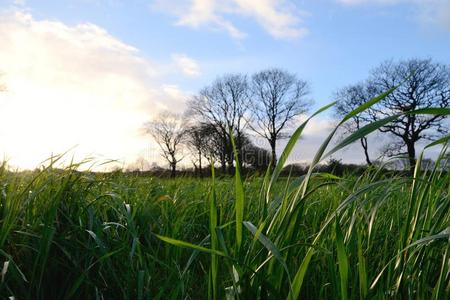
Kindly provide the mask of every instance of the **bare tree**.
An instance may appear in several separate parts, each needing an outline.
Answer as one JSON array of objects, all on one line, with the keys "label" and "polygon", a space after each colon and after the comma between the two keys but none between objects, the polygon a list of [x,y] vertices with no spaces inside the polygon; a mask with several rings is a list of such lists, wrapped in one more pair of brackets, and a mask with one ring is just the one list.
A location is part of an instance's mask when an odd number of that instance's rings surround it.
[{"label": "bare tree", "polygon": [[[335,115],[340,119],[372,98],[373,96],[366,83],[360,83],[355,85],[349,86],[342,89],[335,93],[335,97],[337,102],[334,107],[335,111]],[[343,127],[343,135],[351,134],[370,122],[370,117],[367,111],[364,112],[354,116],[353,116],[350,122],[345,123]],[[368,138],[365,136],[360,139],[360,143],[363,149],[366,161],[368,165],[372,165],[369,155],[368,148]]]},{"label": "bare tree", "polygon": [[254,170],[260,171],[262,172],[266,171],[270,163],[271,159],[271,155],[269,151],[263,148],[256,146],[248,135],[244,135],[244,138],[242,142],[243,148],[243,153],[242,162],[248,167]]},{"label": "bare tree", "polygon": [[198,124],[190,125],[186,130],[186,135],[185,142],[187,146],[192,153],[192,160],[194,167],[198,173],[201,178],[203,176],[202,167],[202,157],[209,157],[211,154],[212,147],[210,147],[212,138],[211,133],[211,127],[207,124],[202,124]]},{"label": "bare tree", "polygon": [[[450,68],[446,65],[434,62],[430,59],[411,59],[395,63],[391,61],[382,63],[378,68],[374,69],[370,77],[369,84],[374,93],[384,92],[394,87],[399,86],[394,92],[381,101],[370,110],[371,119],[375,121],[395,114],[413,110],[434,107],[450,107]],[[395,139],[390,150],[392,154],[406,153],[408,157],[410,170],[414,169],[416,158],[416,144],[422,140],[431,140],[449,131],[449,127],[445,122],[446,115],[419,115],[405,114],[393,122],[381,128],[381,132],[390,133]]]},{"label": "bare tree", "polygon": [[162,157],[168,162],[171,170],[171,177],[175,177],[176,173],[176,165],[185,157],[180,155],[181,146],[185,133],[180,116],[167,112],[163,112],[155,119],[145,125],[147,132],[150,133],[160,148]]},{"label": "bare tree", "polygon": [[192,153],[192,162],[194,166],[196,172],[198,172],[199,176],[202,177],[202,158],[204,154],[203,151],[204,145],[203,136],[199,125],[190,125],[186,130],[186,137],[185,142],[188,148]]},{"label": "bare tree", "polygon": [[229,156],[233,154],[229,152],[231,146],[228,137],[222,134],[222,130],[213,124],[204,123],[202,124],[203,130],[203,134],[204,152],[205,156],[211,161],[215,161],[220,162],[223,170],[229,160]]},{"label": "bare tree", "polygon": [[306,98],[309,93],[309,86],[307,82],[299,79],[294,74],[278,69],[269,69],[257,73],[252,76],[252,93],[253,99],[252,104],[252,118],[251,127],[253,131],[268,141],[271,148],[273,167],[277,162],[276,149],[277,140],[288,137],[286,131],[289,127],[296,116],[306,112],[310,103]]},{"label": "bare tree", "polygon": [[231,74],[219,78],[210,85],[201,90],[198,95],[194,96],[189,103],[189,110],[200,122],[211,125],[215,129],[222,140],[222,152],[225,156],[222,162],[222,170],[225,171],[226,165],[225,160],[228,164],[229,170],[233,168],[233,159],[230,132],[234,132],[239,156],[242,152],[241,141],[247,122],[245,116],[249,109],[248,87],[247,76],[239,74]]}]

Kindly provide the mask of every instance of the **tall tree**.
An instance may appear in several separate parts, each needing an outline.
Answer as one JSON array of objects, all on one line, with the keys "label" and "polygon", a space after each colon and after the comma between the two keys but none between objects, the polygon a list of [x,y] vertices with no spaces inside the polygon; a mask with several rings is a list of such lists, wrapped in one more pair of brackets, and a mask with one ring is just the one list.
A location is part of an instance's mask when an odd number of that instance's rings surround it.
[{"label": "tall tree", "polygon": [[203,176],[202,167],[202,160],[205,156],[206,158],[210,157],[215,150],[213,150],[216,145],[211,145],[214,143],[212,133],[213,135],[212,128],[207,124],[200,124],[202,123],[190,125],[186,130],[186,135],[185,142],[188,148],[192,153],[194,167],[198,171],[198,175],[201,177]]},{"label": "tall tree", "polygon": [[307,82],[297,78],[295,74],[292,74],[286,71],[274,68],[265,70],[257,73],[252,76],[251,86],[252,94],[252,119],[251,126],[252,130],[260,136],[267,140],[271,148],[273,166],[275,166],[277,161],[276,150],[277,141],[288,136],[286,131],[292,123],[294,118],[306,112],[311,103],[305,99],[309,92],[309,86]]},{"label": "tall tree", "polygon": [[[370,88],[377,94],[388,90],[394,87],[399,86],[395,91],[370,109],[371,119],[375,121],[397,113],[413,110],[434,107],[450,107],[450,68],[446,65],[434,62],[430,59],[411,59],[398,62],[389,61],[385,62],[372,71],[369,81]],[[392,154],[407,153],[410,171],[414,169],[416,158],[416,144],[423,140],[431,140],[449,131],[448,125],[445,121],[446,115],[418,115],[406,114],[380,129],[381,132],[390,133],[395,139],[390,150]]]},{"label": "tall tree", "polygon": [[203,141],[205,149],[204,150],[205,156],[211,161],[219,162],[222,167],[222,170],[225,171],[225,166],[229,160],[229,156],[233,154],[230,152],[231,146],[228,137],[223,135],[222,130],[213,124],[205,123],[202,124],[203,128]]},{"label": "tall tree", "polygon": [[[335,111],[335,115],[340,119],[372,98],[371,90],[366,83],[359,83],[357,84],[346,87],[338,91],[335,96],[337,102],[334,107]],[[343,136],[354,132],[370,122],[370,116],[366,110],[365,112],[353,116],[350,121],[344,124]],[[372,165],[368,149],[368,138],[365,136],[360,139],[360,143],[363,149],[366,161],[368,165]]]},{"label": "tall tree", "polygon": [[145,125],[147,131],[154,139],[160,148],[162,157],[168,162],[171,170],[171,177],[176,177],[176,165],[185,157],[180,154],[182,142],[185,135],[185,131],[180,116],[167,112],[163,112],[150,122]]},{"label": "tall tree", "polygon": [[[242,151],[240,142],[246,126],[247,122],[245,117],[249,109],[248,101],[248,83],[246,75],[236,74],[226,75],[217,79],[210,85],[202,89],[199,94],[193,97],[189,103],[189,110],[200,122],[209,124],[215,129],[222,140],[222,152],[225,156],[230,171],[233,166],[233,159],[230,132],[235,133],[236,144],[239,157]],[[225,172],[225,161],[222,161],[222,168]]]},{"label": "tall tree", "polygon": [[186,137],[185,142],[188,148],[192,154],[192,162],[196,171],[201,178],[202,176],[202,158],[204,154],[203,151],[204,145],[203,136],[199,125],[190,125],[186,130]]}]

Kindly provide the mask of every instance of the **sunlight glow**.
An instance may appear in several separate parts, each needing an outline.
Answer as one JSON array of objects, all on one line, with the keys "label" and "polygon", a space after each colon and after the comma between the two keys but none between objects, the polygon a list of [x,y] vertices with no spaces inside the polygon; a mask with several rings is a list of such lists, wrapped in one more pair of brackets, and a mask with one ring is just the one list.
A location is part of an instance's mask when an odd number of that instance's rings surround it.
[{"label": "sunlight glow", "polygon": [[167,92],[167,84],[158,86],[157,67],[148,61],[141,58],[137,50],[115,39],[104,30],[92,24],[82,24],[71,27],[59,22],[51,21],[35,21],[30,14],[17,13],[13,15],[0,15],[0,71],[3,75],[1,79],[8,89],[0,94],[0,155],[4,155],[12,166],[22,168],[33,168],[52,154],[63,153],[76,145],[76,157],[80,159],[91,155],[131,162],[151,148],[150,138],[142,135],[141,126],[163,107],[184,101],[182,93],[174,93],[176,86]]}]

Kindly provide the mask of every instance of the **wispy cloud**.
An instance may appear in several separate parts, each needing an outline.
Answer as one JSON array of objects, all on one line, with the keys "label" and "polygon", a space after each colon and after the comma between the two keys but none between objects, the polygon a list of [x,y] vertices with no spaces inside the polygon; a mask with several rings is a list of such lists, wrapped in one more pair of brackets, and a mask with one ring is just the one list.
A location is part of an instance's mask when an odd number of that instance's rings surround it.
[{"label": "wispy cloud", "polygon": [[173,15],[177,17],[176,25],[194,28],[212,28],[225,31],[232,37],[236,39],[242,39],[246,37],[247,33],[238,28],[231,20],[234,17],[241,17],[253,20],[258,23],[261,27],[273,37],[279,39],[295,39],[303,37],[308,33],[308,30],[302,23],[305,13],[299,10],[292,2],[283,0],[191,0],[170,2],[162,0],[155,0],[153,7]]},{"label": "wispy cloud", "polygon": [[25,6],[26,4],[26,0],[14,0],[12,1],[13,5],[21,6]]},{"label": "wispy cloud", "polygon": [[80,157],[97,154],[112,159],[134,160],[143,150],[148,150],[151,145],[148,137],[141,136],[139,129],[151,116],[168,107],[183,108],[183,92],[175,86],[168,86],[160,76],[159,65],[141,57],[138,49],[119,40],[102,28],[90,23],[86,23],[70,26],[58,21],[36,20],[32,15],[18,12],[13,14],[0,14],[0,69],[4,75],[2,79],[7,87],[7,91],[0,94],[0,157],[4,154],[11,158],[10,163],[17,166],[32,168],[52,153],[61,153],[77,145],[76,152]]},{"label": "wispy cloud", "polygon": [[180,72],[186,76],[191,77],[197,77],[201,75],[200,67],[196,60],[193,59],[184,54],[173,54],[172,57],[173,62],[176,69],[180,70]]},{"label": "wispy cloud", "polygon": [[391,6],[403,4],[404,5],[408,5],[414,8],[417,20],[421,23],[425,25],[430,25],[439,27],[446,30],[450,30],[450,0],[335,0],[343,5],[349,6],[368,5],[380,5],[384,6],[388,5]]},{"label": "wispy cloud", "polygon": [[422,23],[437,26],[446,30],[450,30],[450,0],[426,0],[421,3],[419,18]]}]

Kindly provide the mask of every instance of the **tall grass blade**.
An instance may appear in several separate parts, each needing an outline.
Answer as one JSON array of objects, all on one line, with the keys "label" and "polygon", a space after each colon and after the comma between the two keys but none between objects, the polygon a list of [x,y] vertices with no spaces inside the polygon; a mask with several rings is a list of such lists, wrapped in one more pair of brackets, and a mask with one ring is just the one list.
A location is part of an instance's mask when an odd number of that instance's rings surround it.
[{"label": "tall grass blade", "polygon": [[294,147],[301,135],[304,129],[312,118],[321,113],[325,111],[336,104],[333,102],[324,106],[315,112],[295,130],[284,149],[273,172],[269,185],[267,190],[266,201],[267,202],[270,196],[270,192],[271,188],[278,178],[288,158]]},{"label": "tall grass blade", "polygon": [[309,169],[302,186],[301,194],[302,198],[306,194],[310,178],[312,173],[314,169],[317,165],[322,159],[324,153],[335,134],[340,127],[349,120],[360,113],[368,109],[385,98],[397,89],[397,87],[395,87],[371,99],[358,107],[349,113],[345,116],[328,136],[325,140],[321,145],[315,155],[310,165]]},{"label": "tall grass blade", "polygon": [[167,243],[178,247],[191,249],[194,250],[198,250],[198,251],[207,253],[211,254],[215,254],[220,256],[227,257],[227,255],[221,251],[209,249],[204,247],[200,246],[187,242],[160,235],[156,235],[156,237],[163,241]]},{"label": "tall grass blade", "polygon": [[[430,243],[435,242],[441,239],[450,239],[450,227],[447,227],[446,229],[439,233],[434,235],[428,236],[424,238],[418,240],[412,243],[402,250],[385,265],[373,281],[370,287],[370,289],[374,289],[377,284],[387,268],[397,257],[398,256],[412,248],[418,246],[425,246]],[[416,251],[419,249],[413,249]]]},{"label": "tall grass blade", "polygon": [[290,289],[290,295],[292,292],[292,285],[288,267],[280,252],[276,246],[259,230],[250,222],[245,220],[244,224],[245,226],[254,236],[278,261],[283,267],[288,277],[288,281]]},{"label": "tall grass blade", "polygon": [[314,250],[311,246],[311,248],[309,248],[293,280],[292,287],[292,293],[290,293],[287,299],[298,299],[300,294],[300,293],[304,280],[308,267],[313,255],[314,255]]},{"label": "tall grass blade", "polygon": [[235,195],[236,199],[235,203],[236,223],[236,241],[237,249],[239,250],[241,246],[242,240],[243,230],[242,230],[244,215],[244,190],[241,175],[239,156],[234,138],[230,128],[230,136],[232,144],[236,166],[235,167]]},{"label": "tall grass blade", "polygon": [[348,280],[349,264],[348,259],[345,248],[344,239],[339,223],[336,218],[336,232],[335,230],[336,237],[336,241],[337,255],[339,267],[340,280],[341,292],[341,300],[348,300]]},{"label": "tall grass blade", "polygon": [[361,299],[365,299],[367,298],[368,290],[367,278],[366,263],[363,252],[362,242],[361,238],[361,234],[357,230],[357,241],[358,263],[358,267],[359,283],[360,297]]},{"label": "tall grass blade", "polygon": [[[210,226],[209,231],[210,229],[211,243],[211,250],[216,251],[218,250],[218,239],[216,229],[218,225],[218,217],[216,204],[215,183],[215,175],[214,164],[212,161],[211,166],[211,174],[212,178],[211,191],[209,196],[210,206],[210,213],[209,211],[210,219]],[[218,256],[212,252],[211,257],[211,263],[212,297],[214,299],[218,299],[218,286],[217,282],[218,268]]]}]

